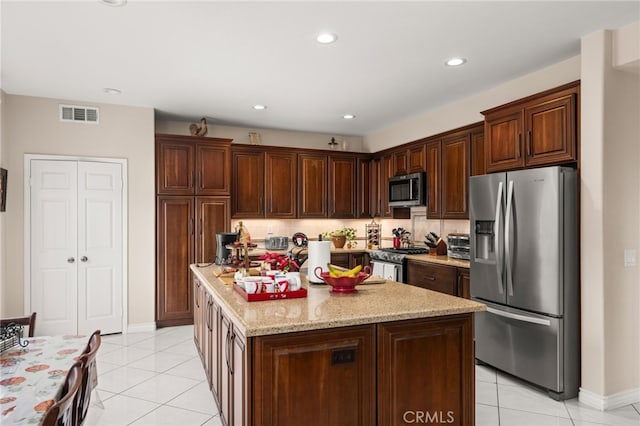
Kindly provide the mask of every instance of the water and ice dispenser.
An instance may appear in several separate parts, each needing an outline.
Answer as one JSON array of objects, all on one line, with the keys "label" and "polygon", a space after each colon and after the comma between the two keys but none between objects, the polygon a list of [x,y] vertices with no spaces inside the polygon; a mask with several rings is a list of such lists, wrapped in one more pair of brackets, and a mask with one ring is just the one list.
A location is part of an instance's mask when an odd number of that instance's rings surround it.
[{"label": "water and ice dispenser", "polygon": [[495,221],[492,220],[488,221],[481,221],[475,221],[474,231],[475,233],[475,261],[496,261],[495,246],[495,238],[494,227]]}]

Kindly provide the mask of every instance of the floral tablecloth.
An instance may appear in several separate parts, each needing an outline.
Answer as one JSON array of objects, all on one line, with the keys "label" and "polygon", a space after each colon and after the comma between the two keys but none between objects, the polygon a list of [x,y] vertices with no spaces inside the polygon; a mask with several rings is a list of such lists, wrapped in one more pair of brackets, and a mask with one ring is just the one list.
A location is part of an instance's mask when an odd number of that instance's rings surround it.
[{"label": "floral tablecloth", "polygon": [[40,336],[26,339],[30,342],[25,348],[15,346],[0,354],[0,424],[4,425],[25,424],[39,424],[48,408],[58,399],[61,390],[68,370],[82,353],[88,342],[88,336]]}]

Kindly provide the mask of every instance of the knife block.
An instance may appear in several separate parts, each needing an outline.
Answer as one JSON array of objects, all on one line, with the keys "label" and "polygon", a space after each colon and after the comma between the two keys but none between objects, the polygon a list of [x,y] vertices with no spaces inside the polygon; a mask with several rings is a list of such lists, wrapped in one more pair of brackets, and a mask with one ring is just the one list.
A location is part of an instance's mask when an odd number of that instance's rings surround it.
[{"label": "knife block", "polygon": [[433,248],[429,248],[429,254],[434,256],[439,255],[447,255],[447,246],[443,239],[439,239],[435,249]]}]

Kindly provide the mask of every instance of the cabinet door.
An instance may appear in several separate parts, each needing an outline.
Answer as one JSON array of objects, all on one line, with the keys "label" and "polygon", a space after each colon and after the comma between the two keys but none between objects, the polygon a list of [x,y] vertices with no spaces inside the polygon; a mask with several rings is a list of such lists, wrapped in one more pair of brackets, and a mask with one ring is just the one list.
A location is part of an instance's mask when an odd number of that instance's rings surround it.
[{"label": "cabinet door", "polygon": [[210,263],[215,262],[217,251],[216,233],[223,232],[228,232],[230,228],[230,201],[228,197],[196,197],[196,221],[197,229],[195,255],[196,262],[201,263]]},{"label": "cabinet door", "polygon": [[375,376],[376,372],[375,325],[364,325],[281,335],[259,336],[254,339],[254,402],[253,423],[257,425],[375,425],[375,402],[376,395]]},{"label": "cabinet door", "polygon": [[524,166],[524,158],[522,155],[522,114],[521,110],[511,112],[490,114],[485,117],[485,150],[486,172],[502,171],[520,168]]},{"label": "cabinet door", "polygon": [[470,155],[470,137],[468,132],[460,135],[442,139],[442,190],[441,192],[442,212],[441,218],[464,219],[469,217],[468,210],[468,186]]},{"label": "cabinet door", "polygon": [[204,351],[203,333],[206,326],[203,323],[203,312],[204,308],[202,299],[204,294],[203,288],[201,283],[198,279],[194,277],[193,282],[194,287],[193,292],[194,304],[193,302],[194,312],[194,342],[200,356],[204,363],[205,359],[203,355]]},{"label": "cabinet door", "polygon": [[219,353],[220,363],[220,374],[219,407],[221,420],[223,425],[231,425],[232,399],[233,398],[232,391],[231,365],[232,359],[232,324],[221,310],[220,323],[220,349]]},{"label": "cabinet door", "polygon": [[370,261],[370,255],[366,252],[358,252],[354,253],[350,253],[349,260],[349,269],[356,267],[358,265],[362,265],[363,267],[367,266],[371,266]]},{"label": "cabinet door", "polygon": [[230,148],[229,144],[207,144],[201,143],[196,145],[196,195],[209,195],[228,196],[230,193],[231,169],[231,163]]},{"label": "cabinet door", "polygon": [[357,218],[368,218],[373,217],[373,196],[378,193],[371,190],[375,185],[371,185],[372,179],[372,161],[369,159],[357,158],[357,185],[356,189],[357,207]]},{"label": "cabinet door", "polygon": [[264,218],[264,152],[258,152],[232,151],[232,216],[235,218]]},{"label": "cabinet door", "polygon": [[298,159],[298,174],[300,181],[300,185],[298,193],[298,217],[305,218],[314,218],[327,217],[327,157],[323,155],[311,154],[299,154]]},{"label": "cabinet door", "polygon": [[404,149],[403,150],[397,151],[393,153],[393,176],[404,175],[408,173],[409,167],[408,149]]},{"label": "cabinet door", "polygon": [[212,386],[211,379],[212,376],[211,371],[212,366],[211,361],[211,348],[212,350],[211,341],[213,332],[212,331],[212,318],[211,318],[213,298],[203,287],[203,302],[201,320],[203,324],[202,331],[202,357],[205,374],[210,390]]},{"label": "cabinet door", "polygon": [[481,175],[486,174],[485,156],[484,143],[484,131],[482,130],[479,132],[475,132],[471,134],[471,176]]},{"label": "cabinet door", "polygon": [[458,274],[458,296],[465,298],[470,299],[470,272],[468,268],[457,268]]},{"label": "cabinet door", "polygon": [[234,328],[232,333],[231,360],[232,394],[232,414],[231,423],[235,426],[245,426],[248,422],[248,408],[247,403],[249,402],[248,383],[249,371],[248,373],[247,344],[246,338]]},{"label": "cabinet door", "polygon": [[193,144],[168,140],[156,140],[156,190],[157,194],[168,195],[187,195],[194,194],[194,180],[195,152]]},{"label": "cabinet door", "polygon": [[393,176],[393,158],[391,155],[387,155],[381,158],[380,168],[380,172],[379,189],[381,196],[381,209],[380,209],[382,217],[393,217],[393,209],[389,205],[389,190],[388,184],[389,178]]},{"label": "cabinet door", "polygon": [[525,127],[527,131],[526,139],[526,164],[530,166],[551,164],[576,160],[576,129],[575,94],[569,94],[559,98],[525,108]]},{"label": "cabinet door", "polygon": [[157,273],[156,306],[156,323],[158,327],[193,324],[193,304],[192,285],[189,266],[194,260],[194,197],[160,196],[157,200]]},{"label": "cabinet door", "polygon": [[210,316],[210,322],[209,337],[208,342],[210,347],[209,350],[210,356],[209,360],[210,364],[209,373],[209,380],[213,396],[216,403],[220,407],[220,379],[221,363],[224,359],[221,353],[221,330],[220,307],[213,297],[211,295]]},{"label": "cabinet door", "polygon": [[426,146],[423,144],[416,146],[412,146],[409,150],[409,173],[422,172],[426,172]]},{"label": "cabinet door", "polygon": [[374,158],[371,163],[371,179],[370,183],[371,191],[371,201],[372,217],[382,217],[382,199],[381,176],[382,164],[380,158]]},{"label": "cabinet door", "polygon": [[265,191],[266,217],[271,218],[296,218],[297,175],[297,155],[294,153],[281,153],[267,152],[265,159],[266,182]]},{"label": "cabinet door", "polygon": [[350,253],[331,253],[331,263],[334,265],[339,266],[345,268],[349,268],[350,263],[349,254]]},{"label": "cabinet door", "polygon": [[343,157],[331,156],[329,159],[329,189],[328,193],[329,217],[334,218],[356,218],[356,198],[355,194],[356,188],[356,159],[353,157]]},{"label": "cabinet door", "polygon": [[431,264],[410,260],[407,261],[407,283],[416,286],[456,296],[458,295],[458,286],[457,269],[454,267],[442,265]]},{"label": "cabinet door", "polygon": [[435,218],[439,219],[441,214],[441,197],[440,193],[441,189],[441,140],[437,140],[427,143],[426,145],[427,189],[427,218]]},{"label": "cabinet door", "polygon": [[377,424],[391,426],[425,422],[416,421],[416,416],[422,414],[422,420],[427,414],[438,419],[432,423],[463,425],[474,425],[475,399],[473,332],[473,313],[443,317],[384,323],[378,325],[378,419]]}]

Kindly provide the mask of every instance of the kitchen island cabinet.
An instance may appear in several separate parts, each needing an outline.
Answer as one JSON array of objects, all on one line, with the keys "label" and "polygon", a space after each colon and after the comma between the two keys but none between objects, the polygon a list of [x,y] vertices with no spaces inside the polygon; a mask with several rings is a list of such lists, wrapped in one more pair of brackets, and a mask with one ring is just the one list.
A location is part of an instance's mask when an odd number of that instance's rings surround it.
[{"label": "kitchen island cabinet", "polygon": [[420,258],[417,256],[407,259],[407,284],[468,299],[470,298],[470,287],[469,270],[468,266],[455,266],[458,263],[463,265],[464,261],[454,259],[450,260],[445,256],[432,256],[435,258],[444,258],[448,260],[440,259],[432,259],[440,262],[434,263],[428,254]]},{"label": "kitchen island cabinet", "polygon": [[217,327],[219,340],[209,339],[196,330],[196,344],[209,341],[213,343],[211,359],[202,361],[206,369],[220,371],[217,382],[211,385],[220,391],[214,397],[220,408],[222,423],[228,425],[332,425],[336,424],[391,425],[407,423],[406,412],[428,410],[438,416],[443,415],[455,425],[474,425],[474,387],[473,312],[484,310],[483,304],[394,282],[359,286],[356,295],[331,295],[327,286],[310,285],[303,278],[303,287],[307,288],[308,298],[247,303],[233,288],[232,284],[217,277],[218,267],[192,268],[195,288],[200,286],[219,308],[198,317],[208,318],[213,327],[204,325],[205,335]]}]

